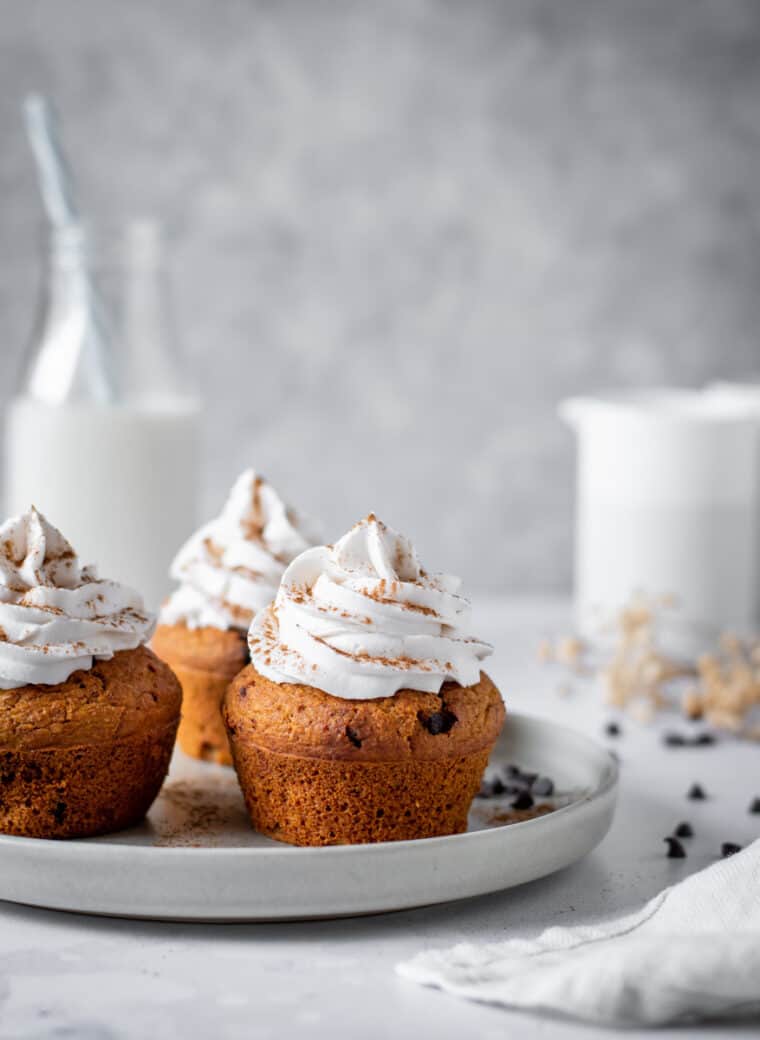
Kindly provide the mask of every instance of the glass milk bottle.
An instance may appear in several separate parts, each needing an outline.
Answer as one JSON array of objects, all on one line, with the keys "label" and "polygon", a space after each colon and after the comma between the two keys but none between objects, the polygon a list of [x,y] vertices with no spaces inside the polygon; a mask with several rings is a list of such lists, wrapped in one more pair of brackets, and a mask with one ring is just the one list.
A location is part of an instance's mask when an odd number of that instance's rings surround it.
[{"label": "glass milk bottle", "polygon": [[160,230],[153,222],[134,222],[100,238],[75,225],[50,229],[45,278],[37,328],[18,390],[7,410],[5,436],[5,513],[14,515],[34,503],[71,541],[83,561],[96,563],[102,576],[111,577],[139,589],[151,609],[157,608],[168,589],[167,569],[177,547],[197,525],[199,403],[190,390],[181,366],[171,320]]},{"label": "glass milk bottle", "polygon": [[594,398],[576,398],[562,403],[561,414],[578,435],[575,566],[575,599],[577,619],[582,633],[590,637],[638,592],[650,600],[672,597],[675,609],[662,615],[662,640],[669,650],[690,654],[705,649],[721,631],[752,632],[757,624],[758,546],[757,516],[760,469],[760,440],[757,423],[742,410],[697,391],[656,390]]}]

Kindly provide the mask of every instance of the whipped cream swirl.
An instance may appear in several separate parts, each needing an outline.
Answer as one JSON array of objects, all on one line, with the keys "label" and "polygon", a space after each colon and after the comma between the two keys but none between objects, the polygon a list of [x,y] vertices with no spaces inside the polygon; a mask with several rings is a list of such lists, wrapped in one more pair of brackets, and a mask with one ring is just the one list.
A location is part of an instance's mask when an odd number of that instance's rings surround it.
[{"label": "whipped cream swirl", "polygon": [[408,540],[370,515],[333,546],[314,547],[301,554],[285,571],[275,602],[257,614],[249,632],[251,659],[258,672],[275,682],[308,684],[340,698],[365,699],[391,696],[401,688],[437,693],[445,681],[452,680],[464,686],[478,683],[481,661],[493,651],[489,645],[466,634],[470,616],[470,602],[459,594],[460,579],[446,574],[427,574],[420,565],[413,547]]},{"label": "whipped cream swirl", "polygon": [[142,599],[137,592],[114,581],[99,580],[93,566],[81,566],[73,549],[64,536],[33,507],[29,511],[6,521],[0,528],[0,689],[12,689],[29,684],[56,684],[64,681],[77,670],[91,668],[95,659],[109,659],[118,651],[136,648],[151,636],[155,618],[144,610]]},{"label": "whipped cream swirl", "polygon": [[250,469],[242,473],[235,483],[220,516],[200,528],[179,551],[171,567],[170,576],[182,583],[162,607],[159,620],[163,624],[185,623],[189,629],[208,626],[224,630],[232,628],[247,630],[256,611],[271,602],[276,594],[282,575],[290,561],[315,542],[306,532],[304,524],[281,499],[269,483]]}]

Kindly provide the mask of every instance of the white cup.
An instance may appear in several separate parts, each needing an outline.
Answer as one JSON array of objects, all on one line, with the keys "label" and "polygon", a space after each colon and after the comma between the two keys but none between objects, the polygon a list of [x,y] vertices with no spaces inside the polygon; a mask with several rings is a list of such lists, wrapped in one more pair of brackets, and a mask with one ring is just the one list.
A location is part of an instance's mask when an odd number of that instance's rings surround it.
[{"label": "white cup", "polygon": [[758,621],[758,584],[760,492],[760,405],[756,414],[733,398],[707,392],[656,389],[637,393],[570,399],[560,404],[560,414],[578,435],[575,553],[575,599],[577,622],[582,634],[592,638],[637,592],[652,600],[672,596],[676,609],[666,615],[664,640],[674,652],[693,653],[721,631],[751,632]]}]

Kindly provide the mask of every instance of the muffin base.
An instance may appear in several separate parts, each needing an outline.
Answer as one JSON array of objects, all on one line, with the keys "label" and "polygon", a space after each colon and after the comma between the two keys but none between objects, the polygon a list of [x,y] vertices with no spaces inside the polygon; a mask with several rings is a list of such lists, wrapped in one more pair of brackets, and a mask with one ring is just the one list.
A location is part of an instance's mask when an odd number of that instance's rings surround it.
[{"label": "muffin base", "polygon": [[178,742],[183,752],[193,757],[231,767],[233,763],[226,731],[220,711],[222,699],[232,677],[186,667],[174,662],[169,662],[182,687],[183,695],[182,716],[177,736]]},{"label": "muffin base", "polygon": [[235,766],[253,827],[266,836],[295,845],[312,846],[371,843],[415,839],[465,832],[469,809],[488,761],[490,747],[464,756],[390,762],[355,762],[288,755],[232,741]]},{"label": "muffin base", "polygon": [[149,735],[142,734],[99,745],[34,749],[0,750],[0,833],[54,839],[93,836],[120,830],[138,823],[144,816],[157,795],[168,770],[178,724],[174,722]]}]

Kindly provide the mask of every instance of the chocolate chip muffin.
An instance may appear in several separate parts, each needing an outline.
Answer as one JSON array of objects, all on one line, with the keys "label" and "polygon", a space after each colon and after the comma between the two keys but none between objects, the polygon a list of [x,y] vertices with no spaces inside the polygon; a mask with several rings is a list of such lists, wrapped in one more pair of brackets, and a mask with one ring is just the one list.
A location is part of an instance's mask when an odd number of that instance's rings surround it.
[{"label": "chocolate chip muffin", "polygon": [[335,545],[307,550],[286,570],[274,605],[258,613],[248,634],[252,663],[232,681],[224,699],[223,714],[239,779],[253,827],[274,838],[299,845],[362,843],[429,837],[465,831],[469,809],[505,717],[502,696],[478,664],[491,648],[464,633],[470,604],[458,594],[459,580],[447,575],[428,575],[420,566],[410,543],[370,515]]},{"label": "chocolate chip muffin", "polygon": [[173,668],[183,687],[183,715],[178,737],[182,750],[191,756],[231,766],[232,760],[220,713],[220,702],[229,682],[248,661],[246,634],[255,612],[272,601],[287,563],[312,543],[302,522],[262,477],[247,469],[236,481],[220,516],[203,526],[183,545],[172,565],[171,574],[181,584],[163,606],[152,645],[156,652]]},{"label": "chocolate chip muffin", "polygon": [[0,832],[45,838],[67,838],[89,836],[123,829],[141,821],[158,793],[168,770],[180,715],[181,689],[170,669],[145,646],[115,654],[55,685],[28,685],[0,692]]},{"label": "chocolate chip muffin", "polygon": [[141,819],[155,798],[167,772],[180,715],[181,689],[171,670],[143,645],[155,623],[136,592],[115,582],[98,579],[93,567],[81,567],[71,546],[35,509],[0,526],[0,833],[49,838],[66,838],[94,835],[127,827]]},{"label": "chocolate chip muffin", "polygon": [[419,838],[465,831],[470,804],[478,790],[490,753],[503,724],[505,713],[500,693],[484,672],[476,685],[465,687],[450,682],[443,685],[439,695],[403,689],[389,697],[360,700],[341,699],[304,684],[277,684],[259,674],[253,666],[246,667],[233,682],[225,699],[224,716],[234,753],[235,764],[253,827],[268,836],[297,845],[349,844]]}]

